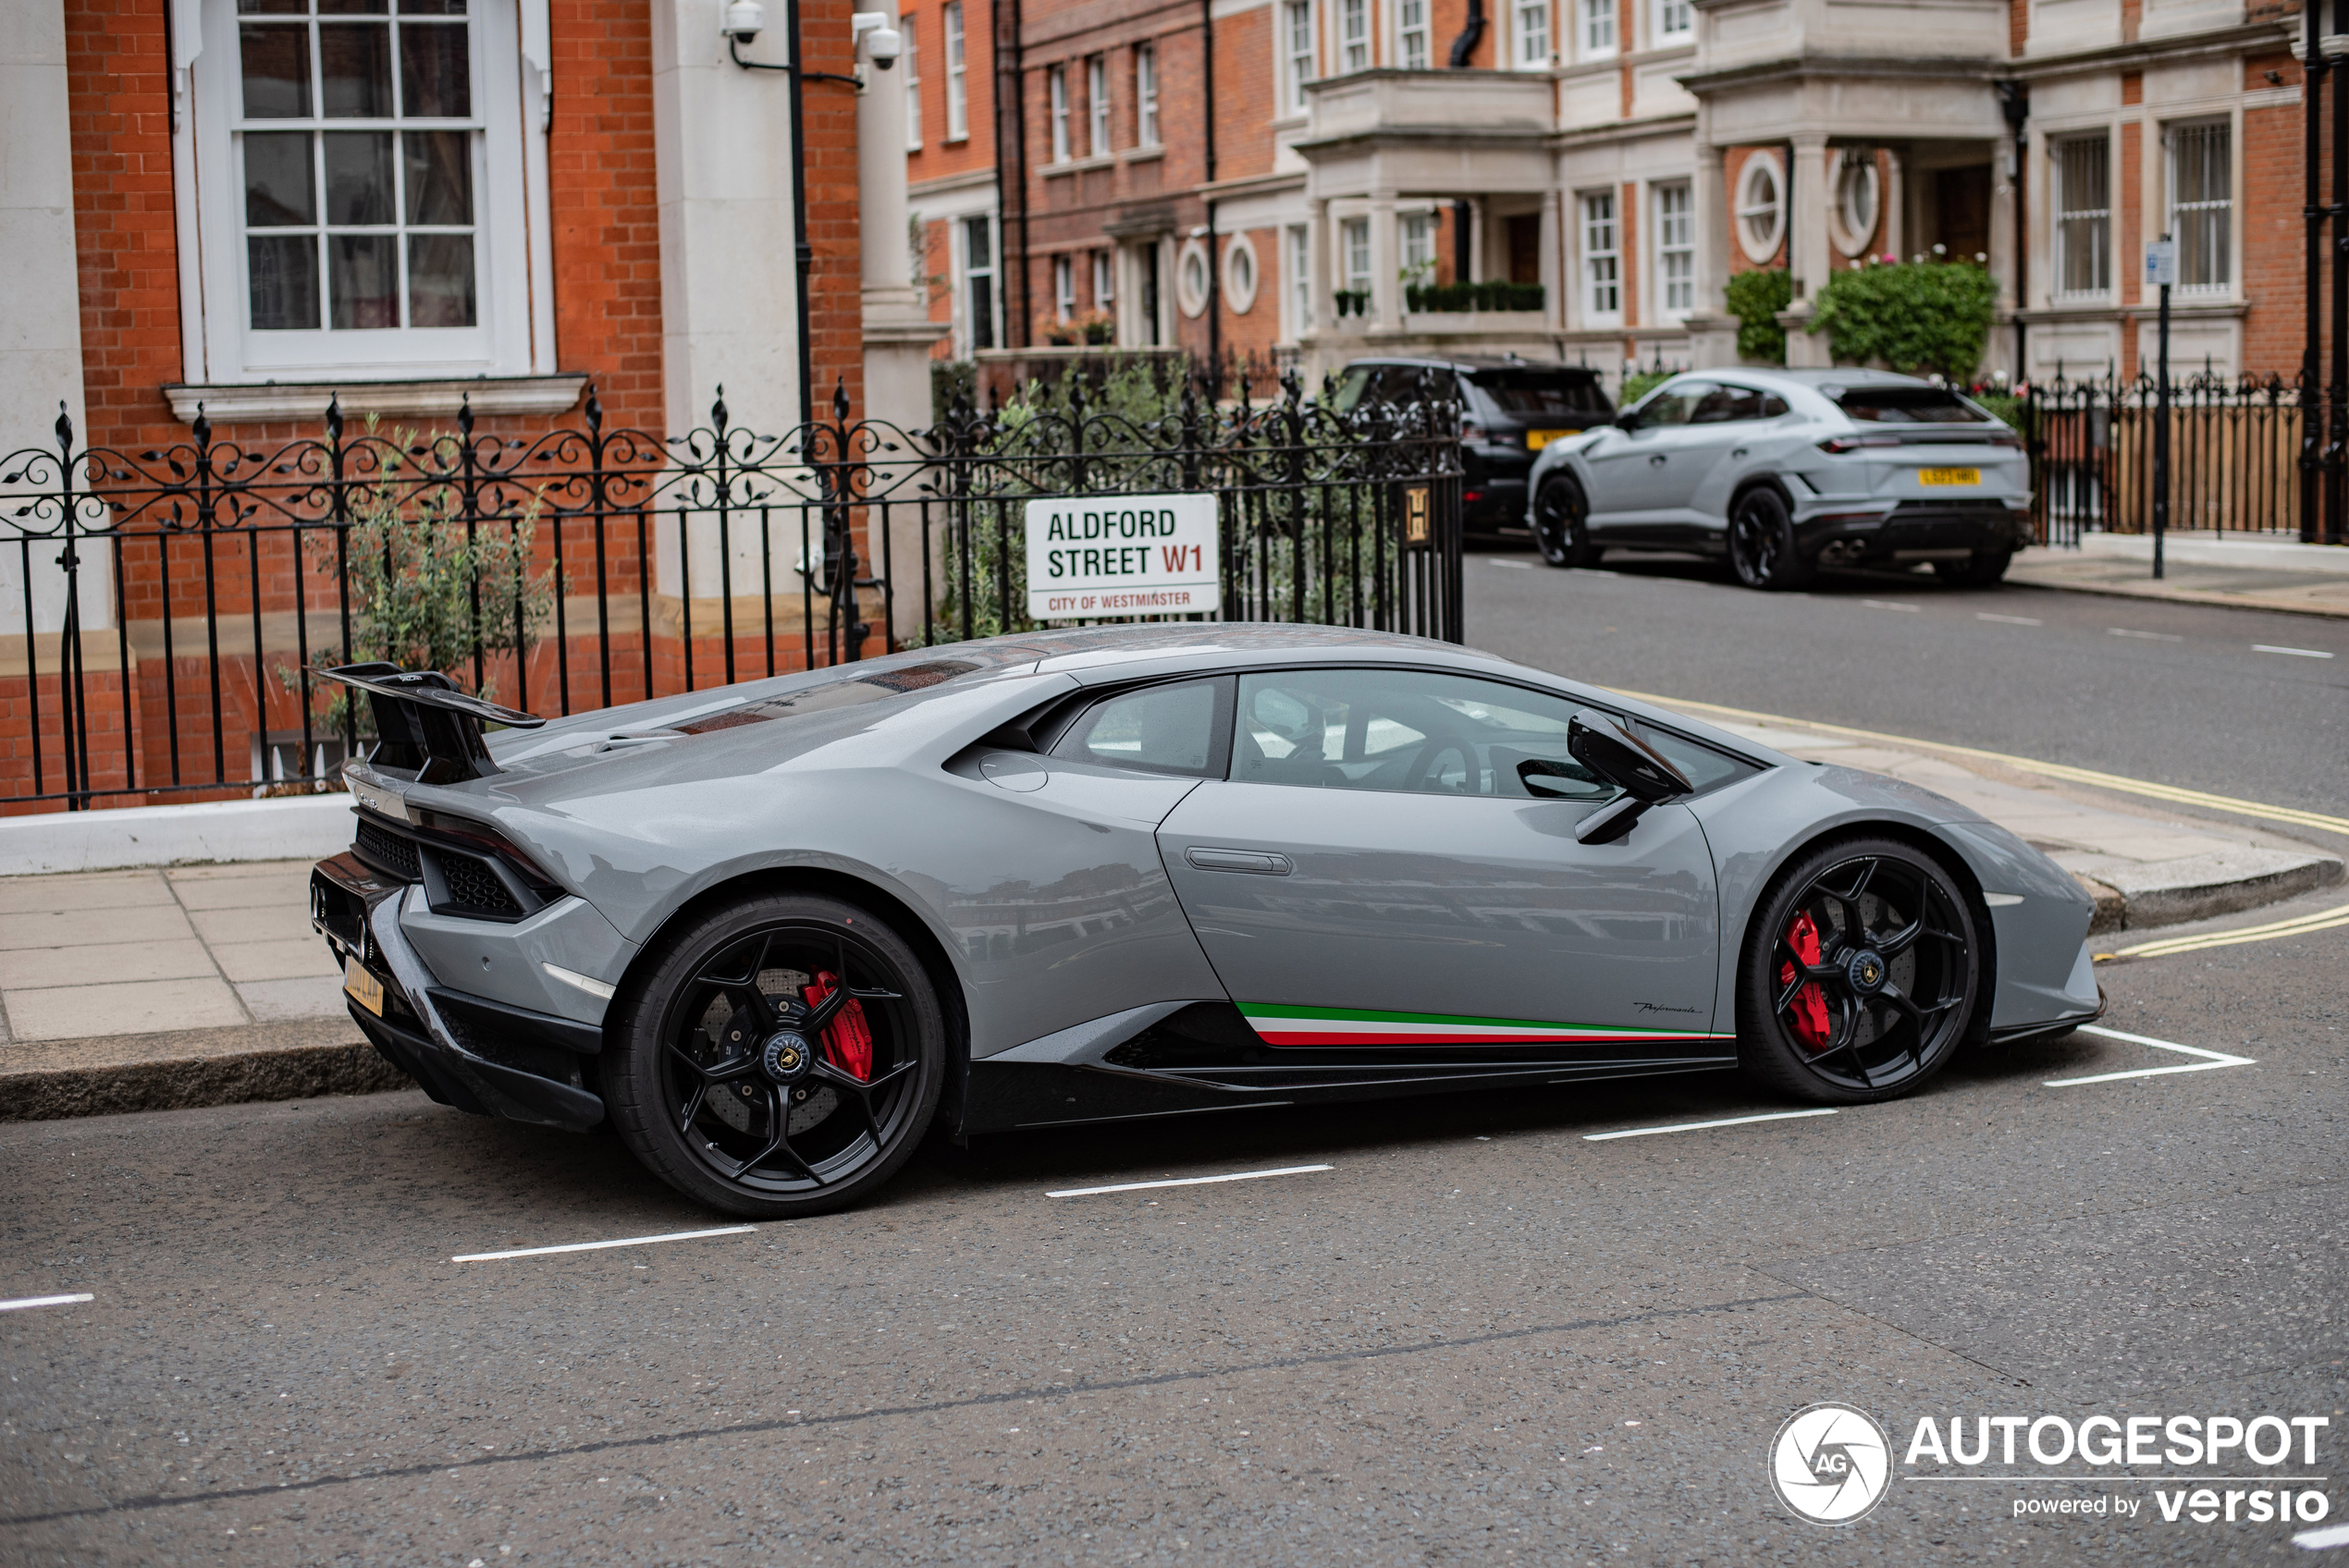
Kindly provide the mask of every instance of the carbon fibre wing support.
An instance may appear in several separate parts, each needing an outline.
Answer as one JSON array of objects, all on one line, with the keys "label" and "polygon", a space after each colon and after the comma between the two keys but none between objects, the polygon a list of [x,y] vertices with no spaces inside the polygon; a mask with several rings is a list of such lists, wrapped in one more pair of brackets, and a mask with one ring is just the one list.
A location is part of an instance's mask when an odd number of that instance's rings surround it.
[{"label": "carbon fibre wing support", "polygon": [[368,693],[381,745],[369,761],[376,766],[413,773],[420,782],[444,786],[501,772],[490,756],[485,741],[485,722],[519,729],[541,727],[546,719],[464,693],[440,671],[403,671],[394,664],[379,662],[312,669],[312,675]]}]

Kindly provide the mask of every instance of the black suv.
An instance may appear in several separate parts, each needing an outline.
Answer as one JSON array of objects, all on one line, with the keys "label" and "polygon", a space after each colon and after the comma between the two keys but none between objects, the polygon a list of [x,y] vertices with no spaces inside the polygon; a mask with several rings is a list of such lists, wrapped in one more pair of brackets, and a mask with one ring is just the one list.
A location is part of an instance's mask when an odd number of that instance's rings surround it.
[{"label": "black suv", "polygon": [[1405,405],[1425,397],[1459,400],[1463,409],[1464,525],[1469,533],[1487,534],[1523,527],[1528,507],[1527,475],[1545,443],[1611,423],[1616,411],[1594,369],[1517,359],[1396,357],[1350,361],[1338,376],[1333,407],[1343,414],[1368,399]]}]

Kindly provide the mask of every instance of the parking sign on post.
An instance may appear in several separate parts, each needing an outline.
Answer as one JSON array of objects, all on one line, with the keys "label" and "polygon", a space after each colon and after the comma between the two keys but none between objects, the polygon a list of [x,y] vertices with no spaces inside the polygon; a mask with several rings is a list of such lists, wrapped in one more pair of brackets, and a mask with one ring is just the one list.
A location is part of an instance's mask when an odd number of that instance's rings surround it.
[{"label": "parking sign on post", "polygon": [[1221,607],[1221,568],[1217,499],[1213,495],[1179,493],[1149,496],[1112,495],[1033,500],[1026,505],[1028,615],[1038,620],[1213,612]]}]

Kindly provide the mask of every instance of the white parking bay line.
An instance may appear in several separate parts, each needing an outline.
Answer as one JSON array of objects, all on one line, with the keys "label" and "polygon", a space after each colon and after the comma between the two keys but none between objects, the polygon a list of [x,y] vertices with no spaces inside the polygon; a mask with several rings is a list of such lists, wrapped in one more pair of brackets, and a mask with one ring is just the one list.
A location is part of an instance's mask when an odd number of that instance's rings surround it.
[{"label": "white parking bay line", "polygon": [[1335,1168],[1328,1163],[1198,1177],[1162,1180],[1050,1191],[1044,1195],[1060,1198],[1198,1184],[1210,1184],[1330,1170]]},{"label": "white parking bay line", "polygon": [[85,1292],[5,1300],[0,1300],[0,1312],[91,1302],[95,1298],[90,1293]]},{"label": "white parking bay line", "polygon": [[1531,563],[1520,561],[1505,559],[1494,559],[1491,564],[1496,567],[1521,570],[1531,570]]},{"label": "white parking bay line", "polygon": [[2306,1550],[2318,1550],[2349,1546],[2349,1524],[2299,1533],[2291,1537],[2294,1545]]},{"label": "white parking bay line", "polygon": [[2090,1075],[2067,1079],[2045,1081],[2043,1086],[2072,1086],[2126,1079],[2205,1071],[2232,1066],[2255,1064],[2255,1060],[2093,1025],[2080,1025],[2079,1032],[2205,1059],[2191,1063]]},{"label": "white parking bay line", "polygon": [[2254,651],[2278,655],[2331,660],[2335,655],[2332,652],[2299,648],[2279,645],[2253,644]]},{"label": "white parking bay line", "polygon": [[1838,1114],[1837,1108],[1818,1108],[1809,1109],[1753,1115],[1682,1124],[1625,1130],[1584,1135],[1585,1141],[1600,1141],[1741,1125],[1751,1123]]},{"label": "white parking bay line", "polygon": [[1917,604],[1871,599],[1863,599],[1860,602],[1866,606],[1911,612],[1919,612],[1923,606]]},{"label": "white parking bay line", "polygon": [[2181,635],[2120,628],[2109,628],[2109,634],[2121,637],[2144,640],[2177,642],[2184,640]]},{"label": "white parking bay line", "polygon": [[2041,619],[1978,611],[1975,618],[1979,620],[2016,625],[2037,626],[2043,624]]},{"label": "white parking bay line", "polygon": [[753,1232],[756,1227],[743,1225],[715,1229],[466,1255],[452,1256],[451,1261],[457,1263],[497,1260],[650,1244],[660,1243]]}]

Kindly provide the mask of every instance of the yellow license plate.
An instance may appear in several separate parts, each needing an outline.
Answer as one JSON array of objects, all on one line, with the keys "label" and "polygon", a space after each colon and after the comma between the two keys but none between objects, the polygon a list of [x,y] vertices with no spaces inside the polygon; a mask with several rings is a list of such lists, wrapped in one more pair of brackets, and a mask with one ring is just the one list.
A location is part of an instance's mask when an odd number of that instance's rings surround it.
[{"label": "yellow license plate", "polygon": [[343,990],[362,1006],[378,1016],[384,1015],[385,993],[383,984],[360,964],[356,959],[347,958]]},{"label": "yellow license plate", "polygon": [[1980,469],[1970,468],[1925,468],[1919,471],[1919,484],[1927,486],[1977,486],[1981,484]]},{"label": "yellow license plate", "polygon": [[1541,430],[1526,432],[1526,446],[1529,450],[1539,451],[1550,442],[1580,434],[1580,430]]}]

